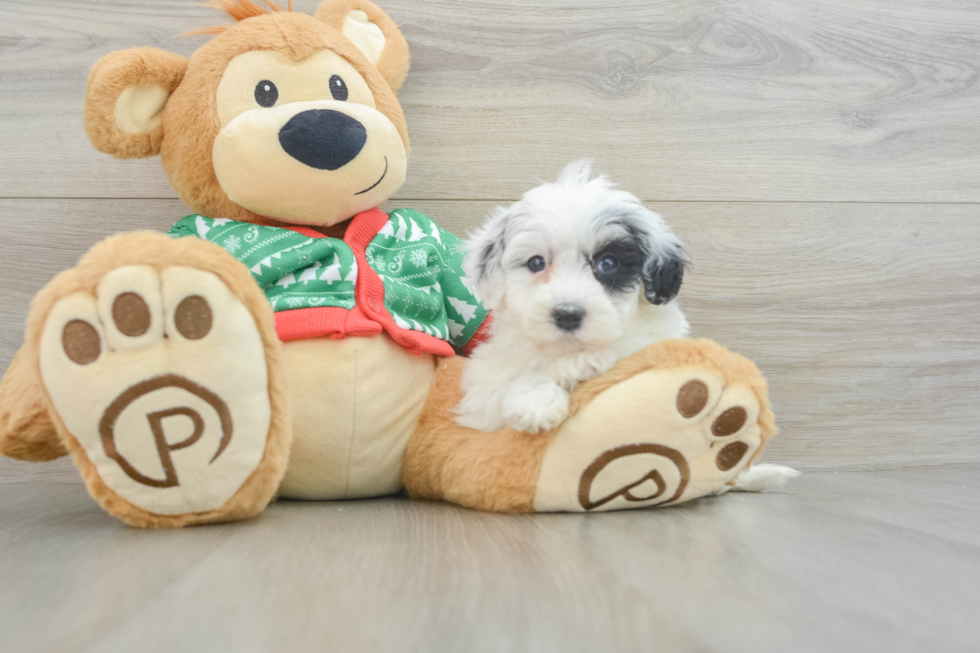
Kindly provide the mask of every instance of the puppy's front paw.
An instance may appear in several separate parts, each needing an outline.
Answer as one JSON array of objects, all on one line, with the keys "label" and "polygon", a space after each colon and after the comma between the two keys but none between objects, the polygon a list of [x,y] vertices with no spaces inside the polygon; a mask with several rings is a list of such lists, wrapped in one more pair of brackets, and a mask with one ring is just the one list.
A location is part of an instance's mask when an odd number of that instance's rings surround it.
[{"label": "puppy's front paw", "polygon": [[517,430],[532,433],[536,433],[553,429],[560,425],[567,418],[569,406],[569,393],[552,381],[529,386],[525,384],[515,384],[504,400],[503,417],[506,424]]}]

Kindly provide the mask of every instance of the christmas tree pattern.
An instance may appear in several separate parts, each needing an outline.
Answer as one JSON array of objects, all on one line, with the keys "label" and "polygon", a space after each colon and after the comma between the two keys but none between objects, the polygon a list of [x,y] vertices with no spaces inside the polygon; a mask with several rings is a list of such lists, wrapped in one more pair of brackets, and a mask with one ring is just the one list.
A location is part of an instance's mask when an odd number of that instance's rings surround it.
[{"label": "christmas tree pattern", "polygon": [[274,310],[289,310],[322,306],[342,307],[349,310],[354,307],[357,267],[353,252],[342,240],[328,238],[311,238],[287,229],[261,226],[225,219],[211,219],[194,214],[178,222],[170,231],[170,235],[177,237],[195,236],[219,244],[248,267],[254,279],[262,287]]},{"label": "christmas tree pattern", "polygon": [[[384,284],[384,306],[400,328],[417,331],[448,342],[459,352],[484,322],[487,312],[476,298],[471,280],[462,271],[463,256],[457,238],[422,214],[408,208],[394,211],[365,250],[365,259]],[[212,219],[193,214],[176,223],[169,232],[172,237],[195,237],[217,243],[248,267],[253,277],[262,288],[275,311],[320,307],[339,307],[351,310],[355,305],[358,268],[354,253],[344,241],[332,238],[312,238],[288,229],[263,226],[225,219]]]},{"label": "christmas tree pattern", "polygon": [[373,269],[385,278],[385,305],[399,326],[445,339],[458,350],[462,349],[484,321],[487,312],[476,298],[471,283],[462,270],[463,255],[460,250],[458,238],[419,212],[408,209],[397,209],[389,214],[389,220],[367,248],[366,258]]}]

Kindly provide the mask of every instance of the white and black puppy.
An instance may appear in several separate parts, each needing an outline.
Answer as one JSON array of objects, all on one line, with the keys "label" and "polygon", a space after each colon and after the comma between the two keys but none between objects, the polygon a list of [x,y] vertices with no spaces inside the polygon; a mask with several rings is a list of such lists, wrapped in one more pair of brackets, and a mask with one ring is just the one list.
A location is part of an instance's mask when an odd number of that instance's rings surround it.
[{"label": "white and black puppy", "polygon": [[568,164],[557,181],[532,189],[510,207],[496,209],[468,242],[465,269],[483,303],[493,311],[493,337],[475,350],[466,367],[462,382],[465,396],[456,409],[458,424],[488,432],[507,425],[522,431],[537,432],[554,428],[567,417],[569,393],[580,383],[606,372],[615,362],[660,339],[684,337],[689,325],[674,299],[680,289],[688,259],[687,250],[658,215],[645,208],[635,196],[618,189],[605,177],[592,178],[589,160]]}]

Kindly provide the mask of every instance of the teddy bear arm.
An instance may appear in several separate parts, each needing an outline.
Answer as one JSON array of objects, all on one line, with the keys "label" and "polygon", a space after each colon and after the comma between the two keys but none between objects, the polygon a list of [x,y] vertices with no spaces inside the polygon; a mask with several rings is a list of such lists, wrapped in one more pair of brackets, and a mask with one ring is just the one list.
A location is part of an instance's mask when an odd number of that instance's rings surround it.
[{"label": "teddy bear arm", "polygon": [[25,345],[17,353],[0,383],[0,454],[15,459],[27,461],[50,461],[69,454],[60,440],[45,403],[42,383],[36,366],[31,364],[31,353]]}]

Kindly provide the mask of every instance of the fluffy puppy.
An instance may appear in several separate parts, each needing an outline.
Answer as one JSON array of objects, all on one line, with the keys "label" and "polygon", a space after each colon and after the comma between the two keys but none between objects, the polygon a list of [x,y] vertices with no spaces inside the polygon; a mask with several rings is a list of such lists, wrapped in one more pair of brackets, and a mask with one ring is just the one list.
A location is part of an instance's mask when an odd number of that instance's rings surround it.
[{"label": "fluffy puppy", "polygon": [[506,425],[528,433],[553,429],[567,417],[569,393],[580,383],[606,372],[615,362],[660,339],[684,337],[689,326],[674,298],[679,292],[688,258],[685,248],[659,216],[643,207],[637,197],[616,188],[606,177],[592,177],[589,160],[570,163],[557,180],[528,191],[517,204],[496,209],[467,243],[466,272],[483,304],[493,310],[493,337],[475,350],[466,367],[462,382],[465,395],[456,410],[459,425],[490,432]]}]

